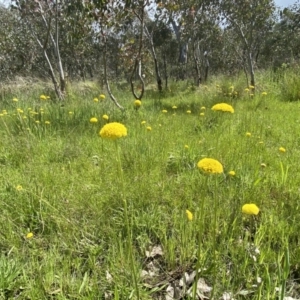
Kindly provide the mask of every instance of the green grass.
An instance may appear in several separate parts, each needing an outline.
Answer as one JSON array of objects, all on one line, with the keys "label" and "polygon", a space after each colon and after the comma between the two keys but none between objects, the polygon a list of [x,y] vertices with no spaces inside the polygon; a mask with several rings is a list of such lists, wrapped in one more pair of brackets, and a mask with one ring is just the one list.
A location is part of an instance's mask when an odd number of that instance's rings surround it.
[{"label": "green grass", "polygon": [[[48,91],[41,82],[31,89],[7,87],[2,93],[2,111],[0,118],[0,194],[1,198],[0,233],[0,299],[138,299],[164,299],[169,282],[178,285],[179,279],[197,269],[202,269],[196,278],[202,278],[214,290],[204,295],[218,299],[225,293],[232,293],[235,299],[284,299],[284,296],[299,297],[300,262],[299,237],[300,224],[299,190],[300,174],[299,101],[288,102],[282,98],[281,85],[273,82],[267,73],[259,75],[257,90],[255,96],[250,96],[240,78],[231,81],[220,77],[200,89],[173,83],[170,91],[160,96],[148,90],[140,108],[136,112],[129,90],[115,90],[118,99],[126,108],[125,112],[118,111],[108,99],[94,103],[93,98],[104,92],[94,83],[77,83],[69,87],[69,97],[64,104],[40,100],[39,95]],[[110,120],[124,124],[128,130],[128,136],[118,140],[119,158],[114,142],[99,138],[99,129],[107,123],[101,118],[106,113]],[[214,158],[223,164],[224,173],[220,175],[204,175],[197,167],[198,160],[206,157]],[[235,114],[212,111],[211,106],[220,102],[225,102],[234,106]],[[258,216],[242,215],[242,205],[253,202],[261,209]],[[155,246],[160,246],[164,254],[150,257],[145,254]],[[141,277],[142,270],[149,271],[155,266],[154,276]],[[193,213],[193,220],[189,221],[186,216],[187,209]],[[98,117],[98,124],[89,123],[91,117]],[[30,232],[34,233],[32,239],[25,236]],[[236,175],[231,177],[228,172],[234,170]],[[280,152],[279,147],[284,147],[287,152]]]}]

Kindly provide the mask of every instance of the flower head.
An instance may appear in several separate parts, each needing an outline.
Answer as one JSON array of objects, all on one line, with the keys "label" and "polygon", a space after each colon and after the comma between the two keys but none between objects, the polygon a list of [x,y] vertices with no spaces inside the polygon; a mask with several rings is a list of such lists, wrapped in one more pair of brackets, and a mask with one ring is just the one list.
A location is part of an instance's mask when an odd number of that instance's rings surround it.
[{"label": "flower head", "polygon": [[202,112],[201,111],[200,116],[204,116],[206,114]]},{"label": "flower head", "polygon": [[93,117],[89,120],[91,121],[89,122],[94,124],[98,122],[98,119],[95,117]]},{"label": "flower head", "polygon": [[50,125],[50,121],[46,120],[45,123],[46,125]]},{"label": "flower head", "polygon": [[135,100],[134,102],[134,106],[135,108],[139,108],[142,104],[143,103],[139,100]]},{"label": "flower head", "polygon": [[99,97],[100,99],[104,100],[106,98],[104,94],[100,94]]},{"label": "flower head", "polygon": [[213,174],[218,174],[223,173],[223,168],[222,164],[218,161],[214,159],[210,158],[203,158],[205,159],[202,159],[197,163],[197,167],[206,173]]},{"label": "flower head", "polygon": [[94,102],[98,102],[99,100],[99,99],[95,97],[93,100]]},{"label": "flower head", "polygon": [[17,191],[19,191],[23,190],[23,187],[21,185],[17,185],[16,188]]},{"label": "flower head", "polygon": [[228,175],[233,176],[237,175],[236,174],[235,171],[231,170],[233,171],[229,171],[228,174]]},{"label": "flower head", "polygon": [[250,84],[249,89],[255,89],[255,86],[251,85]]},{"label": "flower head", "polygon": [[146,121],[141,121],[141,125],[145,125],[146,123]]},{"label": "flower head", "polygon": [[49,98],[47,96],[42,94],[41,96],[40,94],[40,100],[47,100]]},{"label": "flower head", "polygon": [[191,211],[187,210],[186,211],[186,215],[188,220],[191,221],[193,220],[193,215]]},{"label": "flower head", "polygon": [[151,126],[148,126],[146,127],[147,131],[151,131],[152,130]]},{"label": "flower head", "polygon": [[280,147],[279,150],[280,152],[285,153],[286,151],[287,150],[283,147]]},{"label": "flower head", "polygon": [[258,215],[259,211],[259,208],[255,205],[257,204],[244,204],[242,207],[242,212],[249,215]]},{"label": "flower head", "polygon": [[109,123],[103,126],[99,133],[102,138],[114,140],[122,137],[127,136],[127,129],[123,124],[116,122],[111,122],[113,123]]},{"label": "flower head", "polygon": [[32,232],[28,232],[30,233],[27,233],[26,238],[29,239],[33,238],[34,234]]},{"label": "flower head", "polygon": [[14,101],[12,102],[18,102],[18,99],[16,98],[11,99]]},{"label": "flower head", "polygon": [[191,110],[187,110],[186,113],[191,114]]},{"label": "flower head", "polygon": [[246,136],[249,137],[251,137],[251,133],[250,132],[246,132]]},{"label": "flower head", "polygon": [[109,116],[105,114],[102,116],[102,119],[108,121],[109,120]]},{"label": "flower head", "polygon": [[267,94],[267,92],[262,92],[262,96],[266,96]]},{"label": "flower head", "polygon": [[162,113],[167,113],[167,110],[162,110]]},{"label": "flower head", "polygon": [[249,88],[245,88],[245,92],[249,92],[251,90]]},{"label": "flower head", "polygon": [[207,108],[203,106],[199,109],[201,110],[205,110]]},{"label": "flower head", "polygon": [[214,105],[212,108],[212,110],[216,111],[220,111],[234,113],[234,108],[230,105],[226,103],[221,103]]},{"label": "flower head", "polygon": [[175,106],[172,106],[172,109],[177,109],[177,106],[173,105]]}]

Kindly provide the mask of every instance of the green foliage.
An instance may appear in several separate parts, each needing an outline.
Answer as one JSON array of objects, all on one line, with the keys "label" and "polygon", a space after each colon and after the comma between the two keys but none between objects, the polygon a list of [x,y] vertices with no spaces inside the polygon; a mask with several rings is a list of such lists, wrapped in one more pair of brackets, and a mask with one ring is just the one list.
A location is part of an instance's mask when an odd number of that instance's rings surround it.
[{"label": "green foliage", "polygon": [[[294,69],[287,68],[283,65],[280,70],[276,71],[280,73],[281,73],[281,78],[279,83],[280,89],[280,97],[285,101],[299,101],[300,99],[300,79],[297,73]],[[299,67],[297,67],[296,70],[299,70]]]},{"label": "green foliage", "polygon": [[[206,86],[188,88],[185,83],[172,83],[172,94],[155,99],[154,94],[147,91],[139,109],[135,109],[130,92],[112,87],[126,111],[121,112],[115,108],[109,99],[100,100],[99,95],[104,93],[92,83],[69,85],[70,97],[63,106],[50,100],[40,100],[41,86],[26,93],[16,89],[17,101],[13,101],[12,94],[4,98],[0,119],[0,169],[1,223],[0,292],[3,299],[21,298],[26,299],[93,299],[109,297],[113,299],[136,299],[136,289],[142,299],[156,299],[165,295],[168,283],[176,283],[185,274],[201,268],[200,277],[211,287],[216,299],[231,291],[237,299],[277,299],[284,296],[299,298],[298,286],[299,268],[299,221],[300,216],[298,183],[300,179],[298,163],[299,150],[297,102],[282,101],[280,84],[274,85],[270,73],[259,73],[255,94],[250,98],[240,78],[235,79],[218,78]],[[101,117],[108,114],[110,122],[122,122],[126,127],[129,135],[114,142],[99,138],[99,130],[108,122]],[[198,161],[205,157],[217,159],[223,166],[225,173],[218,175],[202,173],[197,166]],[[261,209],[257,216],[243,215],[241,208],[245,203],[254,203]],[[234,113],[210,110],[213,104],[225,102],[234,106]],[[239,95],[236,99],[227,94],[232,85]],[[150,254],[154,246],[160,246],[163,253]],[[186,216],[186,209],[192,213],[193,218],[190,222]],[[92,117],[98,118],[98,123],[89,123]],[[148,272],[146,277],[141,276],[141,270]]]}]

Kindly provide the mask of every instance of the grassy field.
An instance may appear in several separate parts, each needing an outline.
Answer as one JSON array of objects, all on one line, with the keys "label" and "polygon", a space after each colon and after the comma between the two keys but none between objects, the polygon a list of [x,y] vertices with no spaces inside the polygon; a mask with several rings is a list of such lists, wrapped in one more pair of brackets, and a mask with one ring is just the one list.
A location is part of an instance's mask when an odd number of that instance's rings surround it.
[{"label": "grassy field", "polygon": [[[255,92],[243,84],[243,78],[232,79],[218,78],[199,89],[187,84],[172,83],[168,92],[160,96],[148,89],[140,109],[134,108],[134,101],[128,89],[115,88],[117,99],[127,109],[121,113],[108,98],[101,99],[99,95],[106,93],[94,82],[70,84],[68,97],[64,104],[54,102],[47,83],[15,84],[3,87],[0,114],[0,195],[1,199],[0,232],[0,299],[224,299],[300,299],[300,249],[299,245],[300,217],[299,197],[300,171],[300,103],[296,100],[299,87],[293,74],[284,74],[280,82],[270,73],[260,74]],[[127,136],[113,141],[99,137],[100,128],[111,122],[119,122],[127,128]],[[196,165],[204,158],[212,158],[221,163],[224,171],[220,174],[207,174]],[[234,107],[234,113],[211,110],[213,105],[224,102]],[[260,209],[257,215],[242,213],[244,204],[254,204]],[[40,99],[40,95],[50,95],[49,99]],[[103,119],[106,114],[110,120]]]}]

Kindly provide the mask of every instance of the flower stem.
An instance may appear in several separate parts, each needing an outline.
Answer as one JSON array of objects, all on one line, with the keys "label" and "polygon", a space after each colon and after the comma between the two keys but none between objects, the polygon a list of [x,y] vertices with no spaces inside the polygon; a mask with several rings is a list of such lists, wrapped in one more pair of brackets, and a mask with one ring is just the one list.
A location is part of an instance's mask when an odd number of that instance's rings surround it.
[{"label": "flower stem", "polygon": [[119,173],[119,177],[121,182],[121,187],[122,199],[124,207],[124,215],[126,228],[127,248],[127,253],[129,254],[130,264],[134,284],[136,292],[137,300],[141,299],[140,298],[138,284],[137,280],[136,269],[134,263],[133,251],[132,240],[132,232],[130,226],[128,212],[128,207],[126,198],[125,193],[125,185],[123,171],[121,161],[119,145],[118,145],[117,141],[115,141],[115,145],[116,149],[118,166]]}]

